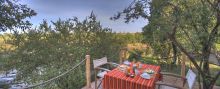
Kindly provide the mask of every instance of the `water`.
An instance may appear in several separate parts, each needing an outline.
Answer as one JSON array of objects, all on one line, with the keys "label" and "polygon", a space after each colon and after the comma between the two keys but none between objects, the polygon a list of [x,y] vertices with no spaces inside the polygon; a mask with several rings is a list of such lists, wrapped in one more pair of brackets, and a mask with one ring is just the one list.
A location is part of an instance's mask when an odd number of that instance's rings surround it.
[{"label": "water", "polygon": [[27,84],[23,83],[13,84],[16,78],[17,72],[17,70],[15,69],[7,72],[2,72],[0,73],[0,89],[3,88],[1,86],[8,85],[9,85],[9,89],[19,89],[23,88],[27,86]]}]

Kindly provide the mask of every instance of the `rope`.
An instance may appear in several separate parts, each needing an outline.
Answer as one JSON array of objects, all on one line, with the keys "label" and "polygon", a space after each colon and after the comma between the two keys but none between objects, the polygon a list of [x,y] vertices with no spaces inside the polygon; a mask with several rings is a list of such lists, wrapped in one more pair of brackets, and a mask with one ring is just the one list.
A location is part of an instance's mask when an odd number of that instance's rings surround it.
[{"label": "rope", "polygon": [[23,89],[27,89],[36,87],[42,85],[43,85],[50,82],[55,80],[65,75],[73,70],[75,70],[79,65],[83,63],[86,59],[83,59],[81,62],[74,66],[70,69],[63,73],[55,77],[41,83],[40,83],[33,85],[23,88]]},{"label": "rope", "polygon": [[106,57],[109,59],[114,59],[112,58],[117,57],[117,54],[112,55],[114,56]]}]

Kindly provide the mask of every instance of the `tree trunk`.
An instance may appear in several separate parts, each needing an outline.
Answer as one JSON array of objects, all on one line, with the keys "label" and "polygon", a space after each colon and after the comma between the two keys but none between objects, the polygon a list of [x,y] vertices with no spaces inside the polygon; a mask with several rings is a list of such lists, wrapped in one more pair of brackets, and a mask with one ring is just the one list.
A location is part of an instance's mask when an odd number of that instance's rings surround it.
[{"label": "tree trunk", "polygon": [[[201,75],[198,71],[198,77],[197,75],[199,85],[199,89],[203,89],[200,87],[202,87],[201,84]],[[203,60],[200,60],[199,66],[201,69],[203,61]]]},{"label": "tree trunk", "polygon": [[211,78],[207,76],[203,76],[203,89],[213,89],[214,83],[211,83],[211,79],[210,81]]},{"label": "tree trunk", "polygon": [[173,54],[173,60],[172,64],[175,64],[177,59],[177,47],[172,41]]},{"label": "tree trunk", "polygon": [[[213,34],[214,36],[215,32],[212,32],[207,40],[206,38],[203,44],[202,53],[203,66],[202,64],[202,66],[203,72],[208,75],[210,75],[209,64],[209,57],[211,50],[211,46],[213,45],[214,39]],[[216,27],[215,29],[217,29]]]}]

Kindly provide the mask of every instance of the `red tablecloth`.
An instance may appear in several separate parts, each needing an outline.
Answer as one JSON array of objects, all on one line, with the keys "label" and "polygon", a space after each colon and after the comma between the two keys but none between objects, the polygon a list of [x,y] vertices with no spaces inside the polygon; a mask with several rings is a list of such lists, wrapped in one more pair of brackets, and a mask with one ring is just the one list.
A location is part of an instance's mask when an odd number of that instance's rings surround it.
[{"label": "red tablecloth", "polygon": [[147,68],[151,69],[155,71],[155,74],[150,78],[152,79],[145,79],[140,76],[140,75],[133,77],[135,78],[128,77],[121,71],[116,68],[117,69],[114,69],[106,74],[105,75],[103,81],[103,89],[155,89],[155,82],[159,80],[161,75],[159,74],[160,70],[160,66],[150,65],[143,64],[142,68]]}]

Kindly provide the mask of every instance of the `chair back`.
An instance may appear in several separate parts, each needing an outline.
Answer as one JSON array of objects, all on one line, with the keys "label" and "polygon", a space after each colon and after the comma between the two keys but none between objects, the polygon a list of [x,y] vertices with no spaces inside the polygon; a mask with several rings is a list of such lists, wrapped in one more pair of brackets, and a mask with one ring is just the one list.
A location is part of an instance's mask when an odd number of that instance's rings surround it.
[{"label": "chair back", "polygon": [[99,59],[93,60],[93,62],[94,68],[95,68],[102,65],[107,63],[107,57],[104,57]]},{"label": "chair back", "polygon": [[196,74],[190,69],[189,69],[186,76],[187,81],[189,88],[190,89],[192,89],[195,81],[196,79]]}]

